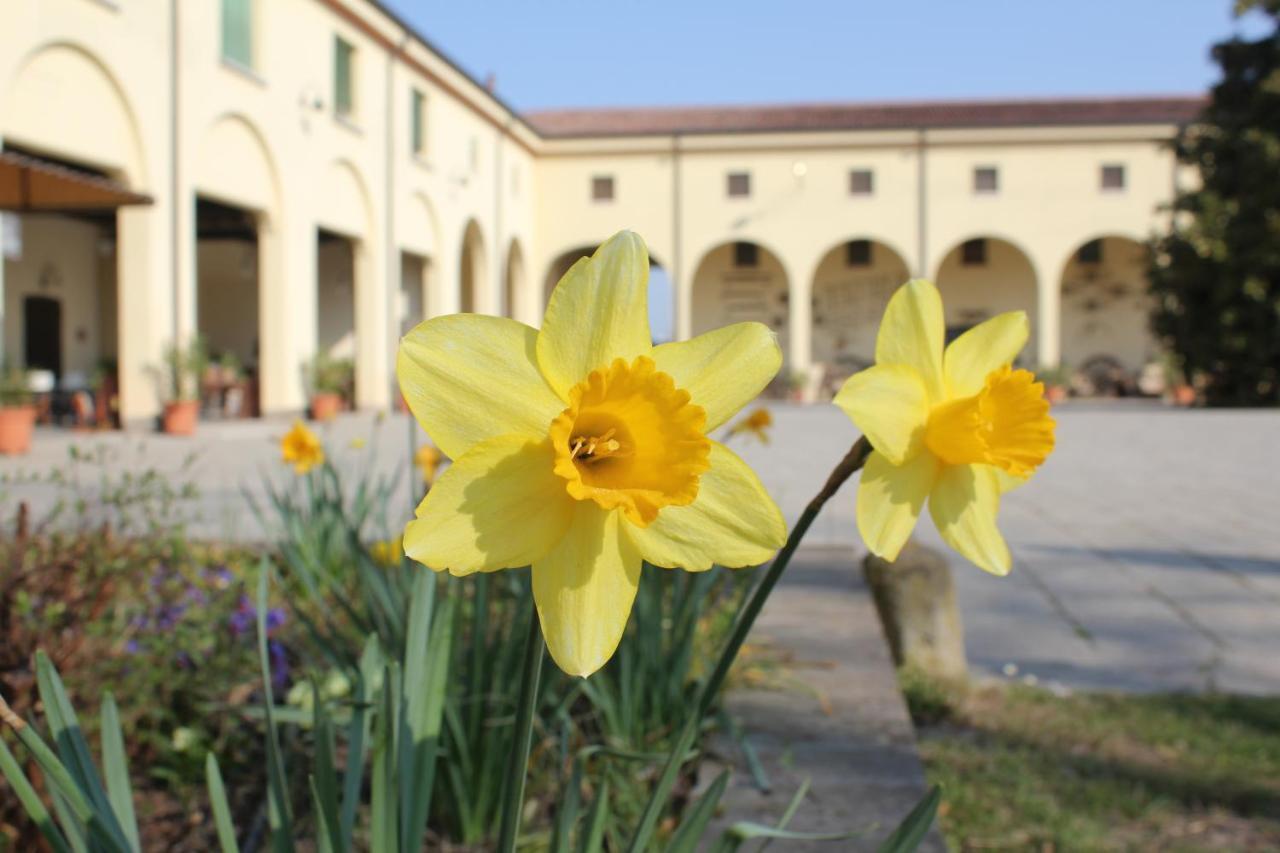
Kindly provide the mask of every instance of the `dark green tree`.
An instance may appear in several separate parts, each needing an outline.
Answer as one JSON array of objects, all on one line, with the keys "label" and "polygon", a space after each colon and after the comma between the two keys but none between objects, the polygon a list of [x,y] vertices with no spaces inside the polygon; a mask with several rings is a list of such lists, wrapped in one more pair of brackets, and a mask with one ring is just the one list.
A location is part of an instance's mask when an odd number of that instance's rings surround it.
[{"label": "dark green tree", "polygon": [[1263,17],[1271,33],[1254,41],[1237,37],[1214,46],[1212,56],[1223,72],[1200,119],[1184,130],[1177,142],[1177,158],[1199,172],[1200,185],[1177,196],[1170,233],[1153,240],[1149,278],[1154,299],[1152,328],[1187,377],[1201,380],[1206,401],[1213,405],[1280,405],[1280,0],[1244,0],[1236,4],[1236,14]]}]

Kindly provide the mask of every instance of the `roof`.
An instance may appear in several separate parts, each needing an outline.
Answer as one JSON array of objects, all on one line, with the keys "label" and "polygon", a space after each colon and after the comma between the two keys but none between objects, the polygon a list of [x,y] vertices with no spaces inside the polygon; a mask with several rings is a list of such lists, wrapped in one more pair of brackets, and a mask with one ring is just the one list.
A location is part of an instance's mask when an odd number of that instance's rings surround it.
[{"label": "roof", "polygon": [[150,204],[152,199],[148,196],[132,192],[120,183],[107,178],[69,168],[49,161],[8,150],[0,151],[0,210],[19,211],[81,211],[111,209],[124,205]]},{"label": "roof", "polygon": [[763,132],[964,128],[1121,124],[1181,124],[1193,121],[1208,101],[1201,96],[1119,98],[857,103],[684,107],[572,109],[543,110],[525,113],[523,117],[540,135],[550,138]]}]

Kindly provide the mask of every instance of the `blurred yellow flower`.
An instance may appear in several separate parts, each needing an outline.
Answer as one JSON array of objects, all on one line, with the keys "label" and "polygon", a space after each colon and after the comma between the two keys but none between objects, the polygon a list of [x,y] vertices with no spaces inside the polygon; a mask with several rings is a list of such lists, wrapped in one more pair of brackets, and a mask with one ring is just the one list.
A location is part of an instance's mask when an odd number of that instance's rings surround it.
[{"label": "blurred yellow flower", "polygon": [[944,348],[944,315],[941,297],[932,282],[914,279],[897,290],[889,302],[877,337],[876,365],[849,378],[833,401],[849,415],[874,448],[863,470],[857,498],[857,525],[870,551],[893,561],[909,537],[927,498],[932,518],[946,543],[977,565],[999,576],[1011,571],[1011,554],[995,523],[1001,493],[1024,482],[1053,451],[1055,426],[1041,385],[1029,371],[1012,369],[1012,362],[1029,337],[1027,316],[1019,311],[1002,314],[973,327]]},{"label": "blurred yellow flower", "polygon": [[282,461],[293,466],[297,474],[305,474],[314,467],[324,464],[325,456],[322,444],[318,436],[313,432],[300,420],[295,420],[292,428],[281,440]]},{"label": "blurred yellow flower", "polygon": [[773,426],[773,419],[770,411],[762,406],[757,408],[736,423],[729,429],[726,438],[732,437],[739,434],[748,434],[753,436],[763,444],[767,445],[771,442],[768,430]]},{"label": "blurred yellow flower", "polygon": [[432,444],[424,443],[416,452],[414,462],[420,470],[425,484],[431,486],[435,481],[438,471],[444,460],[443,454]]},{"label": "blurred yellow flower", "polygon": [[361,436],[356,436],[351,439],[349,443],[349,447],[354,450],[359,450],[365,448],[367,444],[367,440]]},{"label": "blurred yellow flower", "polygon": [[396,367],[403,395],[419,423],[453,463],[429,492],[405,532],[405,552],[427,566],[459,575],[531,565],[534,598],[551,656],[565,672],[583,677],[599,669],[613,654],[629,618],[643,562],[701,572],[714,565],[745,566],[766,562],[786,538],[783,517],[751,469],[727,448],[707,437],[767,386],[782,362],[775,336],[761,323],[740,323],[688,341],[652,346],[647,311],[648,255],[642,239],[623,231],[569,269],[552,294],[540,331],[506,318],[469,314],[438,317],[418,325],[401,343]]},{"label": "blurred yellow flower", "polygon": [[369,553],[373,560],[381,565],[389,567],[398,565],[403,555],[403,546],[401,536],[396,538],[374,542],[369,547]]}]

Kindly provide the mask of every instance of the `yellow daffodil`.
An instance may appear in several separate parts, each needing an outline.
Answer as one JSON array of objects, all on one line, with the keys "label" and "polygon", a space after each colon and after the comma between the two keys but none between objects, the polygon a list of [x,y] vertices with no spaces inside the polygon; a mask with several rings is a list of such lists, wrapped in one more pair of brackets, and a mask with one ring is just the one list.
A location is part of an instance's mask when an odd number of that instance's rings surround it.
[{"label": "yellow daffodil", "polygon": [[769,410],[764,407],[759,407],[733,425],[729,430],[726,438],[741,434],[748,434],[753,436],[763,444],[768,445],[770,441],[768,430],[773,426],[773,419]]},{"label": "yellow daffodil", "polygon": [[941,297],[932,282],[914,279],[897,290],[888,304],[876,341],[876,365],[849,378],[833,401],[849,415],[874,448],[862,473],[857,499],[857,525],[870,551],[892,561],[910,536],[926,500],[939,533],[950,546],[985,570],[1000,576],[1009,573],[1012,556],[995,523],[1001,493],[1028,479],[1054,448],[1054,427],[1042,386],[1029,371],[1012,369],[1012,362],[1029,337],[1025,312],[1003,313],[965,332],[944,349],[944,317]]},{"label": "yellow daffodil", "polygon": [[615,651],[632,608],[643,562],[701,572],[716,564],[737,567],[766,562],[785,539],[785,521],[752,470],[733,453],[707,436],[763,390],[782,363],[772,332],[757,322],[729,326],[688,341],[652,346],[647,309],[648,257],[643,241],[634,233],[622,232],[570,268],[554,290],[540,331],[506,318],[463,314],[426,320],[403,339],[396,364],[402,392],[416,418],[442,451],[454,460],[425,498],[405,532],[405,552],[427,566],[459,575],[531,565],[533,594],[552,659],[567,673],[585,676],[599,669]]},{"label": "yellow daffodil", "polygon": [[322,444],[318,436],[313,432],[300,420],[295,420],[293,427],[281,440],[282,461],[292,465],[297,474],[305,474],[314,467],[324,464],[325,456]]},{"label": "yellow daffodil", "polygon": [[361,436],[356,436],[351,439],[349,443],[350,450],[359,450],[364,449],[367,445],[367,440]]},{"label": "yellow daffodil", "polygon": [[369,553],[373,560],[382,566],[391,567],[399,564],[403,554],[403,546],[401,536],[391,539],[374,542],[369,547]]},{"label": "yellow daffodil", "polygon": [[438,471],[444,460],[443,454],[432,444],[424,443],[415,453],[415,463],[420,470],[425,484],[430,487],[435,481]]}]

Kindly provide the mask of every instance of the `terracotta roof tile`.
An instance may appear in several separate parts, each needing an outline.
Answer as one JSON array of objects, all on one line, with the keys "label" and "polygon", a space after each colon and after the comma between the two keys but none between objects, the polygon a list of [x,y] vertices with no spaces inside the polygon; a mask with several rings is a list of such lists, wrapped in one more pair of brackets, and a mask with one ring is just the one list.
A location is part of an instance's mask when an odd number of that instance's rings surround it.
[{"label": "terracotta roof tile", "polygon": [[543,110],[525,113],[524,118],[542,135],[550,138],[795,131],[864,130],[1063,125],[1184,123],[1193,120],[1207,102],[1202,96],[1077,99],[768,105],[701,107],[620,108]]}]

